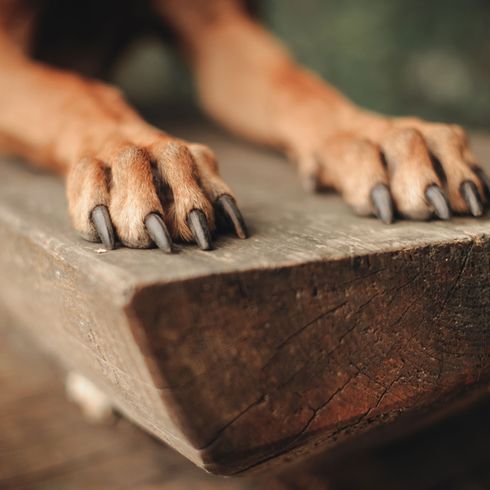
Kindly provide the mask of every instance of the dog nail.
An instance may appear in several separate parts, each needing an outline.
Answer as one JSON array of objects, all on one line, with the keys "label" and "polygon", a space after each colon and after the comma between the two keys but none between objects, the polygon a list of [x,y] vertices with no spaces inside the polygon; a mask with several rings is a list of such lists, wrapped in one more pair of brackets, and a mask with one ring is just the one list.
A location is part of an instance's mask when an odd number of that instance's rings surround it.
[{"label": "dog nail", "polygon": [[372,201],[375,211],[376,215],[383,223],[388,224],[392,223],[394,220],[394,207],[390,192],[388,188],[385,184],[378,184],[372,189],[371,193],[371,197]]},{"label": "dog nail", "polygon": [[115,243],[114,232],[109,213],[107,207],[104,205],[98,205],[92,210],[91,217],[92,222],[102,243],[107,250],[113,250],[115,247]]},{"label": "dog nail", "polygon": [[475,173],[479,178],[483,186],[487,199],[490,198],[490,179],[486,172],[481,168],[480,167],[476,167],[473,169]]},{"label": "dog nail", "polygon": [[194,209],[189,213],[187,221],[190,228],[193,234],[194,240],[202,250],[211,250],[212,244],[211,236],[205,214],[202,210]]},{"label": "dog nail", "polygon": [[236,235],[241,239],[246,239],[248,236],[248,230],[242,215],[236,204],[234,200],[231,196],[227,195],[223,195],[218,198],[217,203],[220,208],[229,221],[233,225]]},{"label": "dog nail", "polygon": [[162,218],[158,214],[154,213],[150,213],[145,220],[145,226],[149,235],[158,248],[167,253],[172,253],[172,240],[167,228]]},{"label": "dog nail", "polygon": [[440,188],[436,185],[432,185],[427,188],[425,195],[427,199],[432,207],[437,217],[443,220],[449,220],[451,216],[450,208],[447,200],[444,194]]},{"label": "dog nail", "polygon": [[478,217],[483,214],[483,205],[480,198],[478,190],[474,182],[470,181],[466,181],[461,184],[460,191],[470,211],[473,216]]}]

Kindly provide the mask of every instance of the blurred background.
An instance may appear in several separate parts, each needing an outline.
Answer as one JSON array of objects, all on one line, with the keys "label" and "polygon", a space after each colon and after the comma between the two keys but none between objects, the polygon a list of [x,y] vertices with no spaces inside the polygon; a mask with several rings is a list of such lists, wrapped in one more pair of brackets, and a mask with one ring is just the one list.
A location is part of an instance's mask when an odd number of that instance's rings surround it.
[{"label": "blurred background", "polygon": [[[339,88],[357,103],[373,110],[395,115],[417,114],[429,119],[452,122],[456,121],[471,127],[490,127],[490,1],[484,0],[259,0],[260,15],[265,24],[289,46],[297,59],[320,74]],[[153,39],[144,39],[131,47],[125,60],[117,69],[118,81],[136,104],[142,106],[153,105],[161,99],[164,104],[179,105],[194,97],[189,73],[183,64],[168,47],[163,46]]]}]

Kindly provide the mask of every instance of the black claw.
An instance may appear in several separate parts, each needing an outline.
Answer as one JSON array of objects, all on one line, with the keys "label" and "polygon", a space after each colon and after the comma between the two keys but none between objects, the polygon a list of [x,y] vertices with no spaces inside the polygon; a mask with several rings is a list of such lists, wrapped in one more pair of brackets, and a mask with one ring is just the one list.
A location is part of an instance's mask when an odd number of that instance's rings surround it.
[{"label": "black claw", "polygon": [[91,215],[91,220],[95,228],[100,239],[104,246],[108,250],[113,250],[115,247],[115,243],[114,232],[109,213],[108,208],[104,205],[98,205],[92,210]]},{"label": "black claw", "polygon": [[460,191],[472,215],[476,217],[482,216],[483,212],[483,205],[477,188],[474,182],[470,181],[466,181],[461,184]]},{"label": "black claw", "polygon": [[248,232],[246,224],[241,213],[232,197],[228,195],[222,195],[217,199],[216,203],[219,207],[228,220],[233,225],[236,235],[241,239],[246,239],[248,236]]},{"label": "black claw", "polygon": [[198,209],[193,209],[189,214],[187,220],[195,241],[202,250],[212,250],[212,241],[206,217],[203,211]]},{"label": "black claw", "polygon": [[476,167],[473,169],[475,173],[479,178],[484,188],[487,199],[490,198],[490,179],[489,177],[483,169],[479,167]]},{"label": "black claw", "polygon": [[162,218],[158,214],[154,213],[150,213],[145,220],[145,226],[149,235],[158,248],[167,253],[172,253],[172,240],[167,228]]},{"label": "black claw", "polygon": [[383,223],[388,224],[392,223],[394,220],[394,207],[390,192],[388,188],[385,184],[377,184],[371,191],[371,197],[372,201],[375,211],[376,215]]},{"label": "black claw", "polygon": [[426,190],[425,194],[427,199],[429,202],[438,218],[442,220],[449,220],[451,217],[451,213],[449,205],[445,195],[440,188],[436,185],[430,185]]}]

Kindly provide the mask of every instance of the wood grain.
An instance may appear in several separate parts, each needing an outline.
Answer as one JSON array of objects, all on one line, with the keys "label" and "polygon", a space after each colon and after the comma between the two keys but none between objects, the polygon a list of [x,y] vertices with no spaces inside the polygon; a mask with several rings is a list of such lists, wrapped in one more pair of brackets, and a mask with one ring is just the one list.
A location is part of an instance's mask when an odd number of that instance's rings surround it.
[{"label": "wood grain", "polygon": [[[346,441],[354,441],[363,433],[376,434],[375,428],[396,421],[405,428],[457,401],[488,391],[489,372],[490,256],[489,219],[456,218],[449,223],[397,223],[389,228],[373,219],[356,218],[335,195],[306,196],[281,158],[230,141],[212,130],[188,127],[173,132],[212,145],[220,157],[225,177],[235,189],[253,236],[245,242],[221,237],[210,254],[185,246],[173,257],[154,251],[119,250],[104,254],[97,253],[98,246],[81,241],[69,227],[62,184],[51,176],[35,173],[17,164],[4,162],[0,165],[0,309],[15,327],[28,331],[67,367],[83,373],[109,394],[116,406],[131,419],[209,471],[230,474],[251,470],[273,462],[282,463]],[[490,158],[490,143],[483,136],[476,141],[477,152]]]},{"label": "wood grain", "polygon": [[59,489],[82,490],[262,490],[414,490],[487,490],[490,485],[490,426],[487,422],[490,400],[486,399],[461,414],[388,444],[342,454],[326,454],[300,465],[293,465],[281,473],[231,479],[206,474],[170,448],[146,434],[124,419],[118,419],[111,424],[91,425],[85,420],[77,407],[67,401],[63,387],[63,373],[52,362],[12,329],[0,328],[0,489],[5,490],[52,490]]},{"label": "wood grain", "polygon": [[46,356],[42,355],[28,342],[12,334],[12,329],[7,336],[4,328],[0,328],[0,456],[0,489],[5,490],[33,489],[108,490],[182,490],[190,488],[200,489],[246,490],[251,487],[242,483],[208,475],[171,449],[143,432],[130,423],[123,419],[100,425],[92,425],[85,420],[77,406],[67,401],[63,385],[63,374]]}]

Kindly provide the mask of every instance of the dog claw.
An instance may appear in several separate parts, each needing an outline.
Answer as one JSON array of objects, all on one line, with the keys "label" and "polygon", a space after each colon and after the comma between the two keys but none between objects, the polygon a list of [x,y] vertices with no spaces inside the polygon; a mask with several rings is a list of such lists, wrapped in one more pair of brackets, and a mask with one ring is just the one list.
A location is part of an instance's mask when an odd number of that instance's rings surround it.
[{"label": "dog claw", "polygon": [[114,232],[109,213],[108,208],[104,205],[98,205],[92,210],[91,215],[91,220],[95,228],[100,239],[104,246],[108,250],[113,250],[115,247],[115,243]]},{"label": "dog claw", "polygon": [[227,218],[229,222],[233,225],[236,235],[241,239],[246,239],[248,236],[248,232],[246,224],[241,213],[232,197],[228,195],[223,195],[218,198],[217,203],[223,213]]},{"label": "dog claw", "polygon": [[450,208],[447,200],[444,194],[440,188],[436,185],[432,185],[427,188],[425,194],[427,199],[431,205],[437,217],[443,220],[449,220],[451,216]]},{"label": "dog claw", "polygon": [[479,178],[482,184],[486,194],[487,198],[490,198],[490,179],[486,172],[481,168],[477,167],[473,169],[475,173]]},{"label": "dog claw", "polygon": [[162,218],[158,214],[154,213],[150,213],[145,220],[145,226],[148,233],[151,238],[156,245],[160,249],[166,253],[172,253],[172,240],[167,228]]},{"label": "dog claw", "polygon": [[202,250],[212,250],[212,244],[211,235],[205,215],[203,211],[198,209],[193,209],[189,214],[187,220],[195,241]]},{"label": "dog claw", "polygon": [[375,212],[376,215],[383,223],[388,224],[392,223],[394,220],[394,207],[390,192],[388,188],[385,184],[377,184],[371,191],[371,197]]},{"label": "dog claw", "polygon": [[483,205],[480,198],[478,190],[474,182],[470,181],[464,181],[461,186],[460,191],[472,215],[476,217],[482,216],[483,212]]}]

